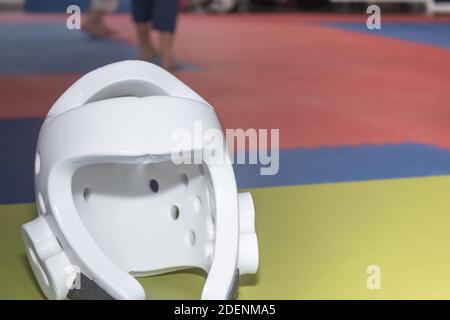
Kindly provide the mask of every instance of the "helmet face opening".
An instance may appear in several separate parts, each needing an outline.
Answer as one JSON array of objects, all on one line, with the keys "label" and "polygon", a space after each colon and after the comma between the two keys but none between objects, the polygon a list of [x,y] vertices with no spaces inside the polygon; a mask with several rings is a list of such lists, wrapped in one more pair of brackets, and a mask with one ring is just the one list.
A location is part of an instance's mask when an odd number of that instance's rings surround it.
[{"label": "helmet face opening", "polygon": [[77,212],[93,239],[112,261],[125,271],[138,276],[156,274],[187,267],[196,267],[208,271],[213,252],[215,231],[214,220],[215,209],[211,206],[211,190],[207,167],[202,165],[176,165],[171,160],[154,163],[125,163],[113,162],[89,164],[81,167],[74,172],[72,180],[72,193]]}]

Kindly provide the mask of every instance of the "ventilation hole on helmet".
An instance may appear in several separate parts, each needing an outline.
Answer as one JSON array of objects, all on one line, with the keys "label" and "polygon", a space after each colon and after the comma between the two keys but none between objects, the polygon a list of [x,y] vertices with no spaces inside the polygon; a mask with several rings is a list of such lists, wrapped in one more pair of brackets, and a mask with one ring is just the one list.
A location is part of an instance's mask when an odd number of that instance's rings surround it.
[{"label": "ventilation hole on helmet", "polygon": [[41,214],[46,214],[46,209],[44,199],[41,193],[39,191],[38,196],[38,204],[40,211]]},{"label": "ventilation hole on helmet", "polygon": [[186,174],[182,174],[181,176],[181,180],[184,186],[187,186],[189,182],[188,176]]},{"label": "ventilation hole on helmet", "polygon": [[39,152],[36,153],[35,164],[35,175],[37,176],[39,174],[40,170],[40,156]]},{"label": "ventilation hole on helmet", "polygon": [[191,230],[187,235],[187,239],[188,243],[190,246],[194,246],[196,241],[196,236],[194,232],[194,231]]},{"label": "ventilation hole on helmet", "polygon": [[159,189],[159,184],[157,180],[153,179],[151,179],[149,185],[150,189],[155,193],[157,193]]},{"label": "ventilation hole on helmet", "polygon": [[196,212],[200,212],[202,206],[202,202],[200,197],[197,196],[193,201],[193,205],[194,209]]},{"label": "ventilation hole on helmet", "polygon": [[203,177],[204,173],[204,167],[201,163],[201,165],[199,165],[199,171],[200,175],[202,175]]},{"label": "ventilation hole on helmet", "polygon": [[83,192],[83,198],[85,202],[88,202],[90,200],[92,192],[90,188],[88,187],[86,187]]},{"label": "ventilation hole on helmet", "polygon": [[180,212],[179,208],[175,205],[174,204],[171,208],[170,212],[171,216],[174,220],[177,220],[179,218]]}]

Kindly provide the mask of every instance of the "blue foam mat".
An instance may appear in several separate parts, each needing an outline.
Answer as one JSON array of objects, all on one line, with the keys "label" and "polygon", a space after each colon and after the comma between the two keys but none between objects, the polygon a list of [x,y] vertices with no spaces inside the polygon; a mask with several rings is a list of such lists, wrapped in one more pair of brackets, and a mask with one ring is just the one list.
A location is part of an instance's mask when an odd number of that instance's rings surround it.
[{"label": "blue foam mat", "polygon": [[[100,39],[92,37],[79,30],[70,30],[66,28],[65,23],[61,22],[9,23],[0,23],[0,75],[54,74],[75,73],[85,73],[102,66],[122,60],[137,59],[138,55],[137,49],[133,45],[112,39]],[[180,67],[179,71],[196,71],[200,70],[199,66],[180,61],[176,61]]]},{"label": "blue foam mat", "polygon": [[260,176],[261,165],[234,165],[239,188],[264,187],[324,183],[328,183],[398,178],[443,175],[450,175],[450,150],[441,149],[431,145],[406,143],[404,144],[390,144],[349,146],[288,149],[280,151],[279,171],[276,175],[268,176]]},{"label": "blue foam mat", "polygon": [[366,26],[365,22],[358,23],[344,22],[340,22],[326,23],[325,25],[348,31],[356,32],[387,37],[402,40],[423,44],[430,45],[442,48],[450,49],[450,23],[438,22],[429,23],[425,22],[412,23],[408,22],[384,22],[381,19],[381,29],[369,30]]},{"label": "blue foam mat", "polygon": [[[65,13],[68,6],[73,5],[78,5],[82,11],[87,11],[90,6],[90,0],[26,0],[24,6],[24,10],[28,12],[52,12]],[[126,12],[130,10],[130,0],[119,0],[119,4],[117,12]]]},{"label": "blue foam mat", "polygon": [[0,120],[0,148],[3,148],[0,154],[0,204],[9,203],[34,202],[34,165],[35,149],[38,133],[43,120],[41,119],[15,119],[13,120]]},{"label": "blue foam mat", "polygon": [[[260,176],[260,165],[234,165],[239,188],[248,188],[352,181],[440,175],[450,174],[450,151],[429,145],[408,143],[410,144],[401,144],[372,145],[289,149],[280,151],[279,172],[272,176]],[[34,201],[33,186],[34,155],[38,132],[43,119],[2,119],[0,123],[0,179],[0,204],[30,202]]]},{"label": "blue foam mat", "polygon": [[87,72],[109,63],[127,59],[137,59],[137,49],[129,44],[119,42],[112,39],[96,39],[79,30],[68,30],[63,22],[43,23],[0,23],[0,74],[47,74]]}]

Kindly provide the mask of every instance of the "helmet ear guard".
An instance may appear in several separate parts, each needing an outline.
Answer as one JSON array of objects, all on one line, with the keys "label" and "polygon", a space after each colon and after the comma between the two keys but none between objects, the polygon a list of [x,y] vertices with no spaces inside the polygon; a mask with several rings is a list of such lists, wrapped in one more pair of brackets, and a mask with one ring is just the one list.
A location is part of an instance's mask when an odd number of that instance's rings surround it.
[{"label": "helmet ear guard", "polygon": [[193,91],[165,70],[146,62],[136,61],[124,61],[98,69],[84,76],[69,88],[57,101],[50,111],[41,128],[37,149],[35,171],[35,189],[39,217],[21,227],[29,263],[44,293],[49,299],[86,299],[90,298],[145,299],[145,291],[134,277],[154,275],[196,266],[208,273],[201,299],[230,299],[234,294],[239,274],[255,273],[258,266],[258,248],[254,224],[254,207],[250,193],[238,193],[231,161],[216,163],[205,161],[201,156],[206,149],[225,152],[225,159],[230,160],[225,138],[205,146],[186,145],[182,152],[194,157],[182,165],[171,160],[178,143],[173,140],[173,132],[180,129],[190,133],[194,123],[200,121],[204,129],[222,130],[213,108]]}]

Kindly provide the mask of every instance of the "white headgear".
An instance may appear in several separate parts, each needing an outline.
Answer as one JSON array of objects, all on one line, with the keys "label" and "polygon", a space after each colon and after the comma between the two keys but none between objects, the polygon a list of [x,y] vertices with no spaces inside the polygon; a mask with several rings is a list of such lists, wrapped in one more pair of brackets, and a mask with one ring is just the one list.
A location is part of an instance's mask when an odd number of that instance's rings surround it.
[{"label": "white headgear", "polygon": [[[207,102],[171,74],[152,64],[139,61],[123,61],[95,70],[74,83],[54,104],[42,126],[37,147],[35,165],[35,190],[39,217],[23,226],[23,235],[30,264],[45,295],[50,299],[81,298],[145,299],[144,289],[133,276],[148,276],[190,267],[199,267],[208,273],[202,295],[202,299],[227,299],[233,295],[239,274],[256,272],[258,265],[258,248],[254,225],[253,201],[249,193],[238,194],[233,169],[229,161],[218,163],[202,161],[201,156],[207,148],[214,153],[225,150],[225,159],[229,160],[228,150],[223,141],[204,145],[185,147],[180,153],[192,155],[193,164],[175,164],[172,157],[178,143],[174,138],[174,132],[191,132],[194,122],[200,122],[204,129],[222,129],[213,109]],[[81,279],[81,288],[72,287],[77,279]]]}]

